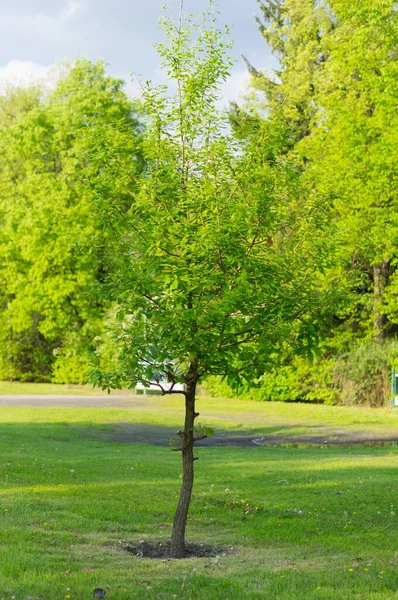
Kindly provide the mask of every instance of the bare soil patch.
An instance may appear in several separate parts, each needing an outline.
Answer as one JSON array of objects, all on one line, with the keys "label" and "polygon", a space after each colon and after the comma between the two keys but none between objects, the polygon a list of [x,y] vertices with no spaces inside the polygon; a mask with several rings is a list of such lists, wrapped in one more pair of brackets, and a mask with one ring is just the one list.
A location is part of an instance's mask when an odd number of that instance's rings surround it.
[{"label": "bare soil patch", "polygon": [[[170,559],[170,541],[147,541],[142,540],[137,542],[129,542],[125,544],[124,549],[128,552],[139,558],[152,559]],[[186,546],[186,553],[184,558],[197,558],[214,557],[227,554],[227,551],[232,549],[218,548],[206,544],[196,543],[188,543]]]}]

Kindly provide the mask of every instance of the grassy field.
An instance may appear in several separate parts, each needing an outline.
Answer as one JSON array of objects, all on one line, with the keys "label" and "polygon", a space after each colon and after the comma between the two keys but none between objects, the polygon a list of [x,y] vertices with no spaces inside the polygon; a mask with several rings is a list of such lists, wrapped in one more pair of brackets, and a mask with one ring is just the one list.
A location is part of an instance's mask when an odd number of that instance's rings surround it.
[{"label": "grassy field", "polygon": [[[82,600],[90,598],[94,587],[105,588],[107,600],[154,599],[209,599],[213,600],[258,599],[398,599],[398,550],[396,545],[398,510],[398,450],[394,447],[220,447],[198,448],[196,487],[189,525],[188,539],[224,548],[213,557],[178,561],[144,560],[132,556],[123,549],[123,542],[145,539],[168,539],[180,481],[180,456],[160,446],[115,442],[115,433],[128,424],[173,429],[181,420],[181,399],[149,399],[138,408],[124,409],[0,407],[0,475],[2,482],[0,497],[0,599]],[[380,430],[398,426],[397,413],[390,411],[223,401],[200,400],[207,421],[218,424],[226,431],[252,431],[265,413],[292,428],[309,427],[320,423]]]},{"label": "grassy field", "polygon": [[0,381],[0,395],[19,395],[23,394],[34,395],[81,395],[102,394],[102,392],[98,390],[94,391],[92,387],[88,385],[72,385],[43,383],[28,383]]}]

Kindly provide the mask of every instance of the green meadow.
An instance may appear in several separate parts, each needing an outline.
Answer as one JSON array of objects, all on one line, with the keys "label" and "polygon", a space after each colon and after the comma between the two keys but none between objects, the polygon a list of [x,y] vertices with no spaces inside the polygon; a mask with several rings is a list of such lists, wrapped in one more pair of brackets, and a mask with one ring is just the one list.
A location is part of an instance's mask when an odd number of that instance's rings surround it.
[{"label": "green meadow", "polygon": [[42,383],[27,383],[16,381],[2,381],[0,384],[0,395],[89,395],[94,393],[97,395],[103,393],[98,390],[94,391],[92,387],[88,385],[82,385]]},{"label": "green meadow", "polygon": [[[1,480],[0,599],[82,600],[91,597],[94,587],[104,588],[107,600],[156,599],[314,599],[398,599],[397,543],[398,487],[397,477],[398,453],[394,445],[303,446],[197,447],[195,492],[189,519],[188,541],[213,545],[212,557],[179,560],[152,560],[139,558],[127,552],[123,545],[130,541],[168,539],[180,482],[180,455],[154,443],[159,432],[174,431],[182,417],[182,399],[143,398],[139,405],[126,408],[1,407],[0,416],[0,474]],[[280,420],[292,433],[314,427],[314,423],[341,424],[364,430],[386,430],[398,425],[398,413],[390,411],[228,401],[202,398],[199,403],[205,422],[220,428],[223,433],[264,433],[266,421]],[[142,426],[149,443],[134,443],[134,434]],[[118,441],[122,432],[131,431],[131,440]]]}]

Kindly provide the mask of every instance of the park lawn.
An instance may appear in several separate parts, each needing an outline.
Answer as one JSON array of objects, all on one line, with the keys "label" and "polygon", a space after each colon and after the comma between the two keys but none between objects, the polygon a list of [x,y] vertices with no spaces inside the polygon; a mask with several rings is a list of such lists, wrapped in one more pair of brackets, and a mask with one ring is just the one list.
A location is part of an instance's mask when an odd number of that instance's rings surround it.
[{"label": "park lawn", "polygon": [[[123,542],[145,539],[168,539],[180,481],[180,456],[160,446],[110,441],[120,422],[172,427],[178,421],[181,399],[167,399],[160,412],[160,399],[149,400],[147,410],[87,409],[1,407],[0,414],[0,514],[2,534],[0,538],[0,598],[22,600],[28,597],[52,600],[90,598],[94,587],[106,588],[107,600],[154,599],[219,599],[262,598],[283,600],[302,599],[398,599],[397,541],[398,485],[397,479],[398,455],[396,447],[318,447],[198,448],[196,486],[189,523],[188,540],[211,544],[218,550],[213,557],[178,561],[145,560],[134,557],[123,550]],[[372,421],[367,411],[321,407],[294,406],[288,418],[304,423],[323,419],[324,409],[332,408],[334,421],[359,420],[361,425],[385,425],[383,413],[375,411]],[[228,401],[200,400],[210,415],[219,416],[224,428],[236,427],[237,414],[243,422],[257,412],[275,410],[276,405]],[[223,420],[229,406],[231,421]],[[395,420],[395,412],[383,411]],[[148,409],[157,405],[157,414]]]},{"label": "park lawn", "polygon": [[[315,426],[324,427],[337,427],[379,433],[385,433],[394,428],[398,429],[398,409],[383,408],[349,407],[332,406],[306,403],[262,402],[238,399],[221,399],[200,397],[199,402],[203,422],[230,429],[234,427],[240,430],[250,426],[255,427],[258,433],[275,433],[281,425],[284,431],[287,428],[300,428],[302,432]],[[78,396],[88,396],[98,395],[105,398],[108,394],[88,385],[73,385],[42,383],[0,382],[0,395],[65,396],[71,395]],[[182,397],[174,396],[161,398],[157,396],[146,396],[145,406],[138,409],[145,422],[155,421],[159,422],[159,418],[155,415],[159,410],[160,403],[162,408],[161,421],[168,417],[169,423],[173,427],[181,423],[182,405]],[[127,390],[121,391],[115,390],[111,395],[122,395],[126,399],[134,393]],[[118,418],[113,411],[113,418]],[[262,426],[262,422],[266,422],[266,426]]]},{"label": "park lawn", "polygon": [[[222,419],[232,417],[236,420],[240,415],[244,423],[257,423],[259,416],[267,415],[272,418],[280,418],[289,423],[293,421],[306,425],[320,424],[332,426],[379,427],[398,427],[398,410],[391,410],[384,408],[348,407],[332,406],[307,403],[267,402],[257,402],[239,399],[224,399],[220,402],[219,398],[206,398],[206,409],[211,411],[212,417]],[[95,395],[108,396],[107,392],[102,391],[89,385],[75,385],[44,383],[31,383],[0,381],[0,395],[32,395],[36,396],[57,395],[63,396],[70,395],[91,396]],[[179,415],[181,410],[181,397],[168,397],[163,399],[168,412],[173,411]],[[111,395],[122,395],[126,397],[134,393],[128,390],[120,391],[116,390],[111,392]],[[149,406],[157,399],[148,395],[147,400]]]},{"label": "park lawn", "polygon": [[15,381],[0,381],[0,395],[83,395],[102,394],[102,392],[97,390],[93,390],[92,386],[88,385],[71,385],[47,383],[26,383]]}]

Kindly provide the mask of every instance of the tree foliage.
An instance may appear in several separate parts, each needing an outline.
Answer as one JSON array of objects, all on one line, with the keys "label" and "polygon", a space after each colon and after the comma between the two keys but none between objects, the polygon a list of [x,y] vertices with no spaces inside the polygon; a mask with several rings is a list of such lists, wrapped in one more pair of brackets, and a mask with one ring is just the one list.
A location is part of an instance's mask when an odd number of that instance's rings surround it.
[{"label": "tree foliage", "polygon": [[[97,212],[108,215],[113,237],[113,268],[103,287],[104,296],[116,307],[117,318],[113,328],[114,346],[119,349],[118,366],[110,371],[99,368],[91,377],[94,383],[108,389],[128,387],[153,382],[165,393],[174,393],[177,382],[185,386],[185,425],[175,446],[183,454],[183,484],[173,526],[172,551],[174,556],[183,556],[185,526],[193,483],[193,443],[206,435],[196,427],[195,397],[197,384],[205,375],[218,374],[233,382],[253,379],[275,362],[281,349],[292,353],[311,352],[334,303],[335,293],[323,276],[324,269],[334,261],[326,243],[329,234],[327,213],[323,204],[313,201],[301,210],[297,196],[299,187],[296,169],[280,152],[289,133],[288,128],[259,123],[243,137],[235,137],[228,129],[228,117],[217,110],[220,85],[227,77],[230,64],[227,53],[228,47],[210,12],[204,14],[200,24],[187,14],[175,24],[168,19],[162,21],[168,42],[157,47],[174,92],[147,84],[143,88],[143,106],[148,122],[142,146],[146,169],[135,183],[136,188],[127,211],[120,210],[118,198],[98,193]],[[104,151],[100,142],[96,160],[103,165]],[[321,229],[325,234],[321,244],[317,243]]]},{"label": "tree foliage", "polygon": [[[233,378],[260,373],[279,347],[287,343],[298,349],[309,346],[319,333],[316,320],[328,312],[329,290],[320,293],[321,271],[334,259],[313,236],[322,229],[328,236],[327,217],[323,203],[306,205],[306,211],[291,211],[298,200],[298,178],[295,166],[280,155],[287,133],[275,123],[272,130],[267,122],[239,140],[228,132],[227,117],[216,109],[220,83],[227,77],[229,64],[225,56],[226,45],[212,21],[200,33],[189,17],[181,28],[163,20],[169,44],[157,46],[165,68],[177,91],[172,97],[163,88],[144,88],[144,110],[149,122],[143,143],[143,151],[147,167],[140,180],[128,211],[121,213],[118,202],[106,194],[97,209],[113,218],[115,268],[104,287],[112,302],[118,303],[120,324],[116,324],[116,335],[123,350],[120,356],[120,369],[101,379],[103,386],[118,387],[141,380],[148,381],[155,370],[183,382],[194,360],[198,374],[217,373]],[[96,158],[103,162],[101,151]]]},{"label": "tree foliage", "polygon": [[[1,202],[0,207],[1,224],[0,251],[1,260],[0,369],[2,377],[21,379],[83,382],[94,338],[101,331],[106,305],[91,292],[106,270],[103,254],[104,243],[100,220],[92,210],[91,191],[83,182],[88,178],[101,177],[101,172],[93,173],[89,160],[89,150],[93,133],[105,130],[117,148],[119,130],[123,126],[123,141],[130,140],[121,159],[133,171],[136,165],[138,125],[132,105],[121,88],[122,82],[107,76],[103,64],[81,60],[68,69],[52,93],[45,95],[38,90],[13,90],[0,101],[1,154],[4,158],[0,167]],[[112,194],[121,194],[121,181],[113,181]]]},{"label": "tree foliage", "polygon": [[[396,330],[396,267],[397,195],[395,171],[397,142],[396,77],[397,10],[392,0],[364,1],[359,4],[343,0],[324,2],[288,0],[282,2],[266,0],[259,2],[261,10],[260,31],[279,59],[280,67],[274,77],[268,77],[259,70],[252,67],[253,85],[265,94],[268,117],[287,123],[293,132],[293,143],[286,147],[286,152],[300,167],[303,205],[313,198],[324,198],[335,226],[335,246],[352,284],[346,291],[347,305],[336,313],[330,338],[322,346],[323,359],[312,364],[302,362],[302,382],[307,381],[306,371],[311,375],[313,389],[322,389],[331,362],[345,359],[351,351],[355,354],[357,345],[372,339],[381,340],[394,338]],[[254,113],[235,109],[236,124],[240,125]],[[296,395],[298,399],[306,393],[304,383]],[[344,401],[343,395],[337,394],[336,401]],[[316,399],[321,402],[324,398],[321,391]]]}]

